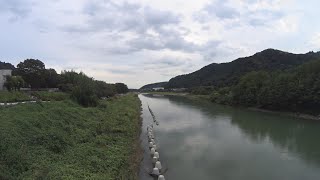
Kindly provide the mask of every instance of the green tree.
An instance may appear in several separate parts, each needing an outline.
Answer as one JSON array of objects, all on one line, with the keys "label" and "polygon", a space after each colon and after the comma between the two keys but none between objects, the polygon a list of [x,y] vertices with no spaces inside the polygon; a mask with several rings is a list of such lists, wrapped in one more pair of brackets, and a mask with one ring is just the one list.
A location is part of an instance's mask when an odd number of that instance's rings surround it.
[{"label": "green tree", "polygon": [[8,91],[12,91],[13,90],[18,91],[16,90],[20,91],[20,90],[24,85],[25,83],[22,77],[20,76],[6,76],[6,80],[5,84],[4,84]]},{"label": "green tree", "polygon": [[117,83],[115,84],[116,90],[116,92],[120,94],[123,94],[129,92],[129,90],[126,84],[122,83]]},{"label": "green tree", "polygon": [[58,86],[59,80],[59,76],[55,70],[53,69],[46,69],[44,72],[44,76],[45,82],[44,86],[48,88],[57,88]]},{"label": "green tree", "polygon": [[28,84],[33,88],[37,89],[38,88],[44,87],[45,81],[45,65],[42,61],[33,59],[28,59],[24,61],[19,63],[15,72],[15,74],[20,75],[25,81]]},{"label": "green tree", "polygon": [[109,97],[114,96],[117,92],[116,93],[116,88],[114,84],[107,84],[106,82],[102,81],[95,81],[96,87],[96,93],[99,98],[104,97]]},{"label": "green tree", "polygon": [[[320,60],[315,60],[290,70],[275,72],[256,72],[250,73],[242,77],[239,83],[233,89],[233,102],[237,104],[249,106],[258,106],[264,108],[276,110],[280,110],[309,113],[318,115],[320,111]],[[219,94],[214,94],[212,99],[216,100]]]},{"label": "green tree", "polygon": [[72,99],[73,99],[83,106],[87,107],[92,106],[97,106],[98,104],[98,98],[96,92],[96,86],[95,81],[91,78],[90,78],[83,73],[78,73],[73,71],[67,72],[69,71],[65,71],[61,73],[61,83],[63,83],[59,86],[65,88],[64,90],[70,92],[71,94]]},{"label": "green tree", "polygon": [[9,69],[14,70],[15,68],[11,63],[1,62],[0,60],[0,69]]},{"label": "green tree", "polygon": [[264,72],[251,72],[242,77],[239,82],[235,87],[233,91],[233,102],[237,104],[252,105],[256,105],[258,102],[257,98],[262,88],[268,83],[270,78],[268,73]]}]

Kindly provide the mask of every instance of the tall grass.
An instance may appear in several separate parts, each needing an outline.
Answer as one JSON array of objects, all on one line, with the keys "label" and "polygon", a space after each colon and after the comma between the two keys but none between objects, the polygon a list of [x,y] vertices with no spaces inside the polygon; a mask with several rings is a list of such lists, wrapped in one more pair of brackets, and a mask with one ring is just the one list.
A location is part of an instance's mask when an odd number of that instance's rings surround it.
[{"label": "tall grass", "polygon": [[14,102],[27,101],[32,99],[26,94],[22,92],[16,91],[9,92],[7,91],[0,91],[0,101],[1,103],[8,102]]},{"label": "tall grass", "polygon": [[120,177],[127,179],[137,179],[135,168],[138,166],[132,166],[133,153],[135,155],[137,141],[140,129],[140,102],[137,96],[132,95],[129,95],[101,102],[102,106],[85,108],[71,101],[59,101],[48,103],[43,103],[20,105],[13,107],[0,109],[0,179],[112,179],[117,179]]},{"label": "tall grass", "polygon": [[32,92],[31,95],[37,97],[37,98],[42,100],[45,101],[62,101],[68,99],[69,99],[70,95],[66,93],[62,92],[55,92],[39,91],[34,91],[36,92]]}]

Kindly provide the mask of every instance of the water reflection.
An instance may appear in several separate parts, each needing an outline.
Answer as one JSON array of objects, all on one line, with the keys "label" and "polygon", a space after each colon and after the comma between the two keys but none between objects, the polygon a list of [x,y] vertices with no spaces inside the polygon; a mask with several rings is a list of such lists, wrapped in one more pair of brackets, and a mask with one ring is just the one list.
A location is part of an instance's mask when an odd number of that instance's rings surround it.
[{"label": "water reflection", "polygon": [[292,118],[285,118],[284,116],[274,115],[270,115],[262,117],[261,118],[260,113],[251,112],[249,117],[246,113],[239,113],[233,114],[232,119],[232,123],[236,125],[242,129],[251,139],[257,142],[267,139],[273,143],[274,145],[283,150],[284,153],[288,152],[295,153],[296,156],[302,156],[301,158],[310,162],[315,163],[319,166],[320,164],[320,144],[315,141],[315,138],[320,136],[320,129],[319,122],[303,120],[300,120]]},{"label": "water reflection", "polygon": [[[160,122],[160,126],[156,128],[156,134],[160,147],[160,152],[162,160],[169,168],[167,175],[169,179],[282,179],[320,179],[320,157],[318,153],[320,149],[320,145],[313,139],[319,135],[319,123],[307,121],[303,121],[281,115],[251,111],[189,100],[182,97],[156,97],[148,95],[139,95],[144,107],[148,103],[154,112]],[[148,113],[143,111],[144,124],[149,121]],[[141,179],[147,179],[147,178],[141,175]]]}]

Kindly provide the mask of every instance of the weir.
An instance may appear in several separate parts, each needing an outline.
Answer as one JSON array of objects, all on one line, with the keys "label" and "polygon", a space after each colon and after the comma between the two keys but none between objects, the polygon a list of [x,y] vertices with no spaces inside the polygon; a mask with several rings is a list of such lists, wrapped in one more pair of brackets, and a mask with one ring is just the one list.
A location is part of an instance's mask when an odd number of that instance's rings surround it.
[{"label": "weir", "polygon": [[160,155],[158,151],[158,147],[155,141],[155,137],[153,129],[154,128],[154,124],[159,125],[159,123],[156,118],[154,114],[149,105],[148,104],[148,109],[152,117],[153,121],[153,123],[147,126],[147,131],[148,145],[150,152],[150,153],[152,160],[152,165],[153,169],[152,172],[149,172],[150,175],[158,179],[159,180],[165,180],[164,173],[165,172],[163,169],[160,159]]}]

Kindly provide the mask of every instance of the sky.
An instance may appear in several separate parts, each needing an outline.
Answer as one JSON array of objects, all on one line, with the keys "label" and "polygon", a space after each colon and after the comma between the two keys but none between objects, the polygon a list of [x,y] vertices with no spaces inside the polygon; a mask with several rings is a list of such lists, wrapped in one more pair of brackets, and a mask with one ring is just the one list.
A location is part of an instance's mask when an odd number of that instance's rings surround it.
[{"label": "sky", "polygon": [[35,0],[0,0],[0,61],[9,62],[16,65],[25,59],[31,58],[38,59],[44,62],[47,68],[53,68],[60,72],[64,70],[70,70],[81,71],[98,80],[103,80],[110,83],[123,82],[131,88],[138,88],[149,83],[165,81],[178,75],[190,73],[208,64],[215,63],[229,62],[239,57],[249,56],[268,48],[272,48],[295,53],[303,53],[320,50],[320,21],[319,0],[176,0]]}]

